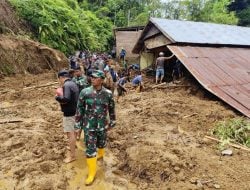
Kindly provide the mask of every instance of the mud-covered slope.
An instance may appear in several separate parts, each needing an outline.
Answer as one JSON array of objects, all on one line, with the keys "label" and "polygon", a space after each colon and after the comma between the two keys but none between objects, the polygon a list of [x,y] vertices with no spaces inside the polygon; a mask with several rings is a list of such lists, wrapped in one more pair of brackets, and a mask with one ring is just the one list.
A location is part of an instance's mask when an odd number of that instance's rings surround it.
[{"label": "mud-covered slope", "polygon": [[67,66],[67,60],[66,56],[62,53],[37,42],[31,40],[25,39],[21,39],[17,37],[12,36],[0,35],[0,74],[5,75],[21,73],[26,73],[28,72],[33,74],[42,73],[47,70],[52,70],[57,71],[62,68]]},{"label": "mud-covered slope", "polygon": [[183,87],[169,88],[161,90],[157,89],[144,92],[138,94],[130,93],[123,97],[117,105],[118,116],[117,121],[117,127],[109,133],[110,142],[109,147],[118,158],[116,163],[118,168],[115,173],[130,179],[132,183],[136,184],[138,189],[162,190],[171,189],[235,189],[249,189],[250,174],[250,168],[245,166],[250,165],[248,152],[234,149],[234,155],[231,157],[222,157],[215,142],[203,139],[205,135],[211,136],[211,131],[214,127],[216,122],[225,119],[237,117],[237,114],[220,101],[192,95],[192,90],[188,87]]},{"label": "mud-covered slope", "polygon": [[[17,75],[13,77],[6,77],[0,80],[0,121],[8,121],[0,125],[0,189],[19,190],[63,189],[61,190],[76,189],[83,190],[102,189],[111,190],[115,189],[124,190],[128,189],[139,190],[178,190],[197,189],[212,190],[216,189],[249,190],[250,172],[249,152],[233,148],[233,156],[221,156],[214,141],[204,140],[204,135],[211,135],[210,131],[216,121],[237,117],[236,113],[220,101],[205,98],[200,94],[193,95],[190,85],[184,85],[179,87],[163,89],[149,89],[149,83],[147,90],[141,93],[136,93],[131,91],[116,104],[117,126],[108,132],[108,145],[103,166],[98,163],[97,177],[92,186],[88,187],[83,185],[86,175],[79,176],[79,183],[75,183],[75,188],[70,188],[69,179],[77,180],[74,167],[81,171],[87,171],[86,161],[67,167],[63,163],[63,159],[66,152],[66,143],[61,125],[62,117],[58,103],[54,99],[55,90],[57,86],[54,72],[35,75]],[[116,187],[110,188],[102,185],[102,179]],[[77,157],[79,161],[85,153],[81,152]],[[9,122],[19,120],[20,122]],[[100,168],[104,171],[102,175]]]}]

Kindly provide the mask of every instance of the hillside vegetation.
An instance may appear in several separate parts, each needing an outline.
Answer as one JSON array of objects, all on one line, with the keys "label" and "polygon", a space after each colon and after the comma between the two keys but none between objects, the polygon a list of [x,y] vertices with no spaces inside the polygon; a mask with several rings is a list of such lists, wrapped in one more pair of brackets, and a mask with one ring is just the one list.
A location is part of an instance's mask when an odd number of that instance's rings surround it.
[{"label": "hillside vegetation", "polygon": [[112,26],[107,17],[102,19],[97,18],[95,14],[89,11],[81,9],[77,1],[73,0],[43,0],[39,1],[31,0],[24,1],[16,0],[9,0],[17,9],[20,14],[24,19],[28,21],[35,30],[35,34],[38,38],[40,42],[48,45],[65,53],[69,54],[73,52],[78,49],[105,50],[110,39],[112,34]]}]

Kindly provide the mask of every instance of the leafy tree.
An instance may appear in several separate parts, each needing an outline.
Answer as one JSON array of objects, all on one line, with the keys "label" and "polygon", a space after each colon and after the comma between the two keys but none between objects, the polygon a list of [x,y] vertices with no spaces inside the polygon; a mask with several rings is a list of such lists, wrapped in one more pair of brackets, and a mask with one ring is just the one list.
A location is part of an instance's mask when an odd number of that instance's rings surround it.
[{"label": "leafy tree", "polygon": [[238,13],[237,14],[239,18],[239,25],[242,26],[246,26],[250,27],[250,7],[247,7],[249,8],[243,10]]},{"label": "leafy tree", "polygon": [[228,11],[228,5],[230,4],[230,0],[210,0],[205,3],[205,6],[201,12],[201,21],[211,22],[218,23],[226,24],[230,24],[234,25],[238,23],[238,19],[235,14],[235,12],[232,12]]},{"label": "leafy tree", "polygon": [[164,13],[166,18],[173,19],[178,19],[196,21],[210,22],[228,24],[237,24],[238,20],[234,12],[228,10],[227,7],[230,4],[231,0],[185,0],[181,1],[176,1],[164,3],[165,12]]},{"label": "leafy tree", "polygon": [[204,7],[204,5],[203,1],[197,0],[193,0],[189,1],[184,1],[179,3],[185,8],[182,8],[182,14],[180,15],[184,15],[181,17],[185,17],[185,19],[194,21],[198,21],[201,20],[201,12]]},{"label": "leafy tree", "polygon": [[250,0],[234,0],[230,5],[229,3],[229,7],[228,5],[230,11],[235,11],[237,16],[238,16],[239,20],[239,23],[237,23],[241,26],[250,26]]}]

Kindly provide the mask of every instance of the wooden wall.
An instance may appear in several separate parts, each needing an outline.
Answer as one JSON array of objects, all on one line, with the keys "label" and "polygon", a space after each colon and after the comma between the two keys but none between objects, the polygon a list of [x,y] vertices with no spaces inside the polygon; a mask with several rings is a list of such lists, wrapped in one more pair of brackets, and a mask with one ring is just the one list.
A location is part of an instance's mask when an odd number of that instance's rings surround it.
[{"label": "wooden wall", "polygon": [[142,31],[143,30],[138,30],[140,31],[117,31],[115,32],[116,42],[116,47],[117,57],[119,57],[119,53],[120,53],[122,47],[126,50],[127,54],[127,56],[126,56],[128,59],[131,58],[139,57],[139,54],[133,54],[132,51],[133,48],[138,39],[139,38]]}]

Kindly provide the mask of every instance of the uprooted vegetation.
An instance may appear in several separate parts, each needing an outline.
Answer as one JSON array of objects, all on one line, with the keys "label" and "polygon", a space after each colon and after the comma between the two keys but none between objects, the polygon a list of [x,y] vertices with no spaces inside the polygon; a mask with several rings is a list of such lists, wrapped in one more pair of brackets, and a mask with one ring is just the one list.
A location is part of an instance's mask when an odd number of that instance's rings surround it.
[{"label": "uprooted vegetation", "polygon": [[237,143],[250,147],[250,122],[247,120],[243,118],[235,118],[233,119],[229,119],[225,121],[221,121],[217,123],[214,130],[213,129],[213,134],[217,136],[222,142],[221,143],[221,148],[222,148],[230,142]]}]

